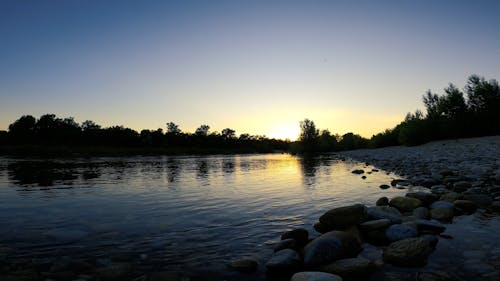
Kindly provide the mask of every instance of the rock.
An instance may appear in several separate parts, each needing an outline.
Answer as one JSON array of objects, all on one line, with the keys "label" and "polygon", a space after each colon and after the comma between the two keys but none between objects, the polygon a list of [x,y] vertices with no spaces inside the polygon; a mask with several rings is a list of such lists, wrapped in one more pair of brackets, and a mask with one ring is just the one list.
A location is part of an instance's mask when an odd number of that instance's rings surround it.
[{"label": "rock", "polygon": [[418,199],[407,197],[403,197],[399,196],[391,199],[389,203],[390,206],[394,207],[403,212],[415,210],[414,209],[421,206],[422,202]]},{"label": "rock", "polygon": [[443,209],[449,209],[453,210],[454,208],[454,204],[452,202],[446,201],[437,201],[430,205],[431,210],[434,209],[438,208]]},{"label": "rock", "polygon": [[300,272],[296,273],[292,276],[290,281],[342,281],[342,279],[340,276],[328,273],[322,272],[314,272],[310,271],[308,272]]},{"label": "rock", "polygon": [[425,207],[419,207],[415,209],[414,209],[412,213],[413,216],[418,219],[428,219],[430,218],[430,214],[429,210]]},{"label": "rock", "polygon": [[374,264],[369,260],[365,258],[360,257],[356,258],[341,259],[326,265],[319,267],[319,270],[330,273],[337,274],[344,279],[349,280],[363,280],[367,279],[370,275],[376,268]]},{"label": "rock", "polygon": [[442,221],[448,221],[452,219],[454,215],[454,211],[453,209],[443,208],[433,208],[435,209],[431,209],[431,218]]},{"label": "rock", "polygon": [[390,186],[386,184],[383,184],[378,187],[381,189],[386,189],[390,188]]},{"label": "rock", "polygon": [[452,202],[460,198],[460,194],[459,194],[455,192],[447,192],[443,194],[442,194],[440,198],[438,199],[441,201],[447,201]]},{"label": "rock", "polygon": [[271,258],[266,264],[267,270],[272,273],[291,272],[297,271],[301,267],[302,263],[301,257],[300,257],[299,253],[294,250],[290,249],[285,249],[275,253]]},{"label": "rock", "polygon": [[391,186],[395,186],[400,185],[406,186],[410,184],[409,181],[402,179],[393,179],[391,182]]},{"label": "rock", "polygon": [[330,230],[327,227],[320,222],[318,222],[313,225],[313,226],[315,230],[319,233],[323,233],[322,234],[327,232]]},{"label": "rock", "polygon": [[463,192],[472,187],[471,183],[470,183],[466,181],[458,181],[454,183],[453,184],[452,190],[458,192]]},{"label": "rock", "polygon": [[391,221],[388,219],[380,219],[376,220],[373,220],[365,222],[359,225],[360,229],[364,231],[368,231],[375,230],[384,229],[384,230],[389,226],[391,225]]},{"label": "rock", "polygon": [[443,183],[449,185],[447,184],[452,184],[456,182],[461,181],[461,178],[460,177],[456,177],[452,176],[450,177],[446,177],[443,179]]},{"label": "rock", "polygon": [[420,234],[439,234],[445,231],[446,227],[440,223],[436,221],[433,221],[420,219],[415,221],[415,223]]},{"label": "rock", "polygon": [[369,218],[374,219],[388,219],[393,223],[401,223],[401,213],[395,208],[387,206],[378,206],[374,207],[371,207],[367,209],[367,214]]},{"label": "rock", "polygon": [[477,205],[475,202],[468,200],[456,200],[453,202],[455,207],[456,208],[460,209],[468,213],[472,213],[477,209]]},{"label": "rock", "polygon": [[384,249],[383,256],[384,261],[398,266],[419,266],[425,264],[428,256],[432,253],[432,249],[429,242],[427,240],[420,238],[409,238],[394,242]]},{"label": "rock", "polygon": [[429,242],[430,246],[434,249],[436,246],[439,240],[439,239],[436,235],[428,234],[424,234],[419,237]]},{"label": "rock", "polygon": [[303,246],[309,242],[309,234],[307,230],[303,228],[297,228],[299,229],[294,229],[290,231],[285,232],[281,237],[281,240],[292,239],[296,241],[299,246]]},{"label": "rock", "polygon": [[304,261],[305,265],[313,267],[326,264],[338,259],[354,257],[362,251],[361,244],[355,236],[346,232],[340,231],[331,231],[320,236],[305,246],[304,251]]},{"label": "rock", "polygon": [[396,241],[408,238],[416,237],[418,233],[417,234],[417,230],[414,226],[405,224],[395,224],[388,227],[385,232],[386,236],[387,237],[389,241]]},{"label": "rock", "polygon": [[418,272],[416,277],[415,280],[420,281],[461,281],[463,280],[449,273],[440,271],[424,271],[422,272]]},{"label": "rock", "polygon": [[420,200],[423,206],[428,206],[434,202],[438,200],[438,196],[435,194],[427,192],[411,192],[406,194],[406,197],[414,198]]},{"label": "rock", "polygon": [[486,194],[466,194],[468,195],[464,195],[463,199],[467,200],[472,201],[481,207],[486,207],[492,204],[493,202],[493,198],[490,196]]},{"label": "rock", "polygon": [[363,175],[361,178],[364,179],[368,178],[367,177]]},{"label": "rock", "polygon": [[356,169],[351,172],[354,174],[363,174],[364,172],[364,170],[360,169]]},{"label": "rock", "polygon": [[258,265],[258,261],[252,258],[241,258],[243,259],[239,259],[232,261],[229,266],[236,270],[242,272],[253,272],[257,269]]},{"label": "rock", "polygon": [[273,252],[277,252],[284,249],[298,249],[296,240],[290,238],[290,239],[281,240],[275,247]]},{"label": "rock", "polygon": [[376,202],[376,206],[387,206],[389,203],[389,199],[386,197],[383,197],[379,198]]},{"label": "rock", "polygon": [[338,229],[347,227],[351,225],[355,225],[363,222],[366,218],[366,206],[359,204],[341,207],[330,210],[324,214],[319,218],[320,223],[330,230]]}]

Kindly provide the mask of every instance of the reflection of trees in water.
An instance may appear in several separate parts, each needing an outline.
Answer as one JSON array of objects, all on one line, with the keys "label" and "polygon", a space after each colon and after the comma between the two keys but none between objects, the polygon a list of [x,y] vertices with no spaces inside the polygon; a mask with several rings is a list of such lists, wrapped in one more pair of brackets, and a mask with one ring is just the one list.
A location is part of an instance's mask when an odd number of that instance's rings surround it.
[{"label": "reflection of trees in water", "polygon": [[196,165],[197,169],[196,174],[198,178],[202,179],[206,179],[208,178],[209,170],[208,164],[206,160],[207,159],[199,158],[196,161]]},{"label": "reflection of trees in water", "polygon": [[321,168],[326,167],[327,171],[327,174],[330,174],[330,157],[326,156],[304,156],[299,159],[303,180],[305,185],[310,186],[314,185],[316,183],[316,179],[317,175]]},{"label": "reflection of trees in water", "polygon": [[178,160],[172,157],[171,157],[166,160],[167,165],[167,179],[169,183],[173,183],[174,182],[178,179],[180,172],[180,164]]},{"label": "reflection of trees in water", "polygon": [[222,168],[223,172],[227,174],[231,174],[235,172],[235,158],[233,157],[225,157],[227,158],[223,158],[222,164]]},{"label": "reflection of trees in water", "polygon": [[7,167],[9,179],[17,185],[26,185],[51,186],[58,182],[62,182],[66,184],[71,184],[78,178],[78,174],[74,168],[65,163],[61,163],[48,161],[18,161],[20,162],[9,163]]}]

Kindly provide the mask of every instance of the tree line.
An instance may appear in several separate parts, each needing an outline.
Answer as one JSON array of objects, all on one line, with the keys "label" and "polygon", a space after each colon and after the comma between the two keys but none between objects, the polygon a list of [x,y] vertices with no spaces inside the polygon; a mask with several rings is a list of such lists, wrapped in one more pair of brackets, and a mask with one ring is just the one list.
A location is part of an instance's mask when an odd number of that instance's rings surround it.
[{"label": "tree line", "polygon": [[298,153],[333,151],[363,148],[375,148],[398,145],[413,146],[436,140],[470,137],[475,137],[500,134],[500,87],[496,79],[488,80],[477,75],[470,75],[463,91],[451,83],[444,89],[444,93],[440,95],[428,90],[423,96],[423,103],[426,109],[425,113],[419,110],[408,113],[403,121],[393,128],[377,134],[368,139],[352,133],[346,134],[342,136],[330,134],[328,130],[319,131],[313,121],[306,119],[300,123],[301,129],[299,141],[291,146],[291,150]]},{"label": "tree line", "polygon": [[223,129],[220,133],[216,131],[210,131],[210,126],[202,125],[193,133],[182,132],[178,125],[172,122],[166,123],[166,132],[161,128],[154,130],[142,130],[138,132],[130,128],[119,126],[103,127],[90,120],[85,121],[79,124],[72,117],[66,118],[59,118],[53,114],[46,114],[37,119],[30,115],[24,115],[9,126],[9,130],[0,133],[0,144],[11,145],[72,146],[79,146],[141,148],[147,147],[156,148],[170,148],[169,152],[183,151],[202,152],[223,152],[227,151],[244,152],[268,152],[278,150],[285,151],[288,147],[288,142],[283,140],[271,139],[264,136],[242,134],[237,137],[235,130],[228,128]]},{"label": "tree line", "polygon": [[190,151],[222,152],[267,152],[279,150],[294,153],[310,153],[382,147],[397,145],[416,145],[435,140],[500,134],[500,87],[496,79],[488,80],[477,75],[471,75],[462,90],[450,83],[441,95],[428,91],[423,96],[423,103],[426,109],[425,113],[419,110],[408,113],[403,121],[393,128],[377,134],[368,139],[352,132],[343,135],[333,134],[329,131],[317,129],[313,121],[306,119],[300,122],[301,132],[298,141],[292,142],[286,140],[270,139],[264,136],[244,134],[237,136],[235,130],[227,128],[219,132],[210,130],[210,126],[203,124],[192,133],[182,132],[178,125],[172,122],[166,123],[165,132],[160,128],[156,130],[143,130],[139,132],[122,126],[113,126],[104,128],[89,119],[79,124],[72,118],[59,118],[52,114],[46,114],[37,119],[30,115],[23,116],[10,125],[8,131],[0,131],[0,145],[48,145],[138,147],[168,148],[173,150]]}]

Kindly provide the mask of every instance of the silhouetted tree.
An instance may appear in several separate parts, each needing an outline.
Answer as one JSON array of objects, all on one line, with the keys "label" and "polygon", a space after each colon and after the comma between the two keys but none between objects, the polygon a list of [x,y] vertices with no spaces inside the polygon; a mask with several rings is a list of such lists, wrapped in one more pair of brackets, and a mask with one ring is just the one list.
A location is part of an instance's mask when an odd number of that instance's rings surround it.
[{"label": "silhouetted tree", "polygon": [[226,128],[221,131],[221,134],[224,139],[234,139],[235,137],[235,130],[228,128]]},{"label": "silhouetted tree", "polygon": [[32,143],[34,140],[34,135],[36,120],[33,116],[29,115],[24,115],[9,126],[9,137],[13,143],[22,144]]},{"label": "silhouetted tree", "polygon": [[299,136],[300,150],[302,152],[314,152],[318,150],[319,132],[314,123],[312,120],[306,118],[302,121],[299,122],[301,131]]},{"label": "silhouetted tree", "polygon": [[196,129],[195,134],[199,136],[206,137],[208,134],[210,127],[211,126],[206,125],[202,125]]}]

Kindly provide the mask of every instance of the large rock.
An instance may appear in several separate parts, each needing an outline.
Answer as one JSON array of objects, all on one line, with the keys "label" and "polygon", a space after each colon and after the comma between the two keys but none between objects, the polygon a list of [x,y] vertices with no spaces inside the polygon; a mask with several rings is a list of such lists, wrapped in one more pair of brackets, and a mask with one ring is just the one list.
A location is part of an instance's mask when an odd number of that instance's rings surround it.
[{"label": "large rock", "polygon": [[485,207],[489,206],[493,203],[493,199],[490,195],[484,194],[468,194],[464,195],[463,199],[467,200],[472,201],[481,207]]},{"label": "large rock", "polygon": [[413,222],[415,223],[420,234],[439,234],[445,231],[446,227],[440,223],[436,221],[433,221],[420,219]]},{"label": "large rock", "polygon": [[386,236],[389,241],[396,241],[408,238],[416,237],[418,234],[417,230],[413,225],[407,224],[395,224],[388,227],[385,232]]},{"label": "large rock", "polygon": [[367,214],[369,218],[374,219],[388,219],[393,223],[401,223],[401,213],[395,208],[387,206],[378,206],[374,207],[371,207],[367,209]]},{"label": "large rock", "polygon": [[431,218],[441,221],[449,221],[453,218],[454,214],[454,209],[444,208],[433,208],[435,209],[431,209]]},{"label": "large rock", "polygon": [[423,207],[419,207],[415,209],[414,209],[412,213],[413,216],[418,219],[429,219],[430,217],[430,213],[428,209],[429,208]]},{"label": "large rock", "polygon": [[435,202],[430,206],[431,210],[434,209],[438,209],[436,208],[443,209],[449,209],[453,210],[454,208],[454,204],[452,202],[440,200]]},{"label": "large rock", "polygon": [[383,197],[379,198],[376,202],[376,206],[387,206],[389,203],[389,199],[386,197]]},{"label": "large rock", "polygon": [[293,272],[299,270],[302,263],[301,257],[300,257],[299,253],[294,250],[290,249],[285,249],[275,253],[271,258],[266,264],[266,268],[270,273]]},{"label": "large rock", "polygon": [[426,192],[411,192],[406,194],[406,197],[414,198],[420,200],[422,203],[422,205],[427,206],[439,199],[438,195],[432,193]]},{"label": "large rock", "polygon": [[363,280],[367,278],[376,268],[374,264],[369,260],[365,258],[359,257],[356,258],[340,259],[329,264],[319,267],[320,271],[336,274],[347,280]]},{"label": "large rock", "polygon": [[457,192],[461,192],[465,191],[470,188],[471,188],[472,184],[466,181],[460,181],[453,183],[453,185],[452,190]]},{"label": "large rock", "polygon": [[384,261],[399,266],[419,266],[425,264],[428,256],[432,253],[432,249],[429,242],[427,240],[420,238],[409,238],[394,242],[384,249],[383,256]]},{"label": "large rock", "polygon": [[329,211],[322,215],[319,219],[320,223],[330,230],[338,229],[347,227],[351,225],[355,225],[363,222],[366,218],[366,206],[359,204],[355,204],[357,205],[353,205],[336,208]]},{"label": "large rock", "polygon": [[422,205],[422,202],[418,199],[415,198],[398,196],[391,199],[389,203],[390,206],[394,207],[403,212],[409,212]]},{"label": "large rock", "polygon": [[359,225],[359,228],[363,231],[370,231],[375,230],[384,229],[384,230],[391,225],[391,221],[388,219],[379,219],[377,220],[373,220],[365,222]]},{"label": "large rock", "polygon": [[308,243],[309,241],[309,235],[307,230],[303,228],[298,228],[290,231],[288,231],[282,234],[281,239],[282,240],[290,239],[294,239],[297,243],[297,245],[302,246]]},{"label": "large rock", "polygon": [[290,238],[290,239],[281,240],[275,247],[273,252],[277,252],[284,249],[296,249],[298,248],[296,240]]},{"label": "large rock", "polygon": [[331,231],[320,236],[305,246],[304,251],[304,264],[311,267],[323,265],[342,258],[347,258],[354,257],[362,251],[361,245],[357,237],[349,233],[341,231]]},{"label": "large rock", "polygon": [[472,201],[468,200],[456,200],[453,202],[455,207],[456,208],[468,213],[473,213],[477,208],[478,207],[476,203]]},{"label": "large rock", "polygon": [[230,263],[230,267],[231,267],[236,270],[242,272],[252,272],[256,270],[258,266],[258,261],[252,258],[240,258],[242,259],[235,260]]},{"label": "large rock", "polygon": [[291,281],[342,281],[342,279],[340,276],[328,273],[322,272],[299,272],[297,273],[296,273],[292,276]]},{"label": "large rock", "polygon": [[439,199],[441,201],[447,201],[452,202],[460,198],[461,196],[461,195],[455,192],[446,192],[441,195]]}]

